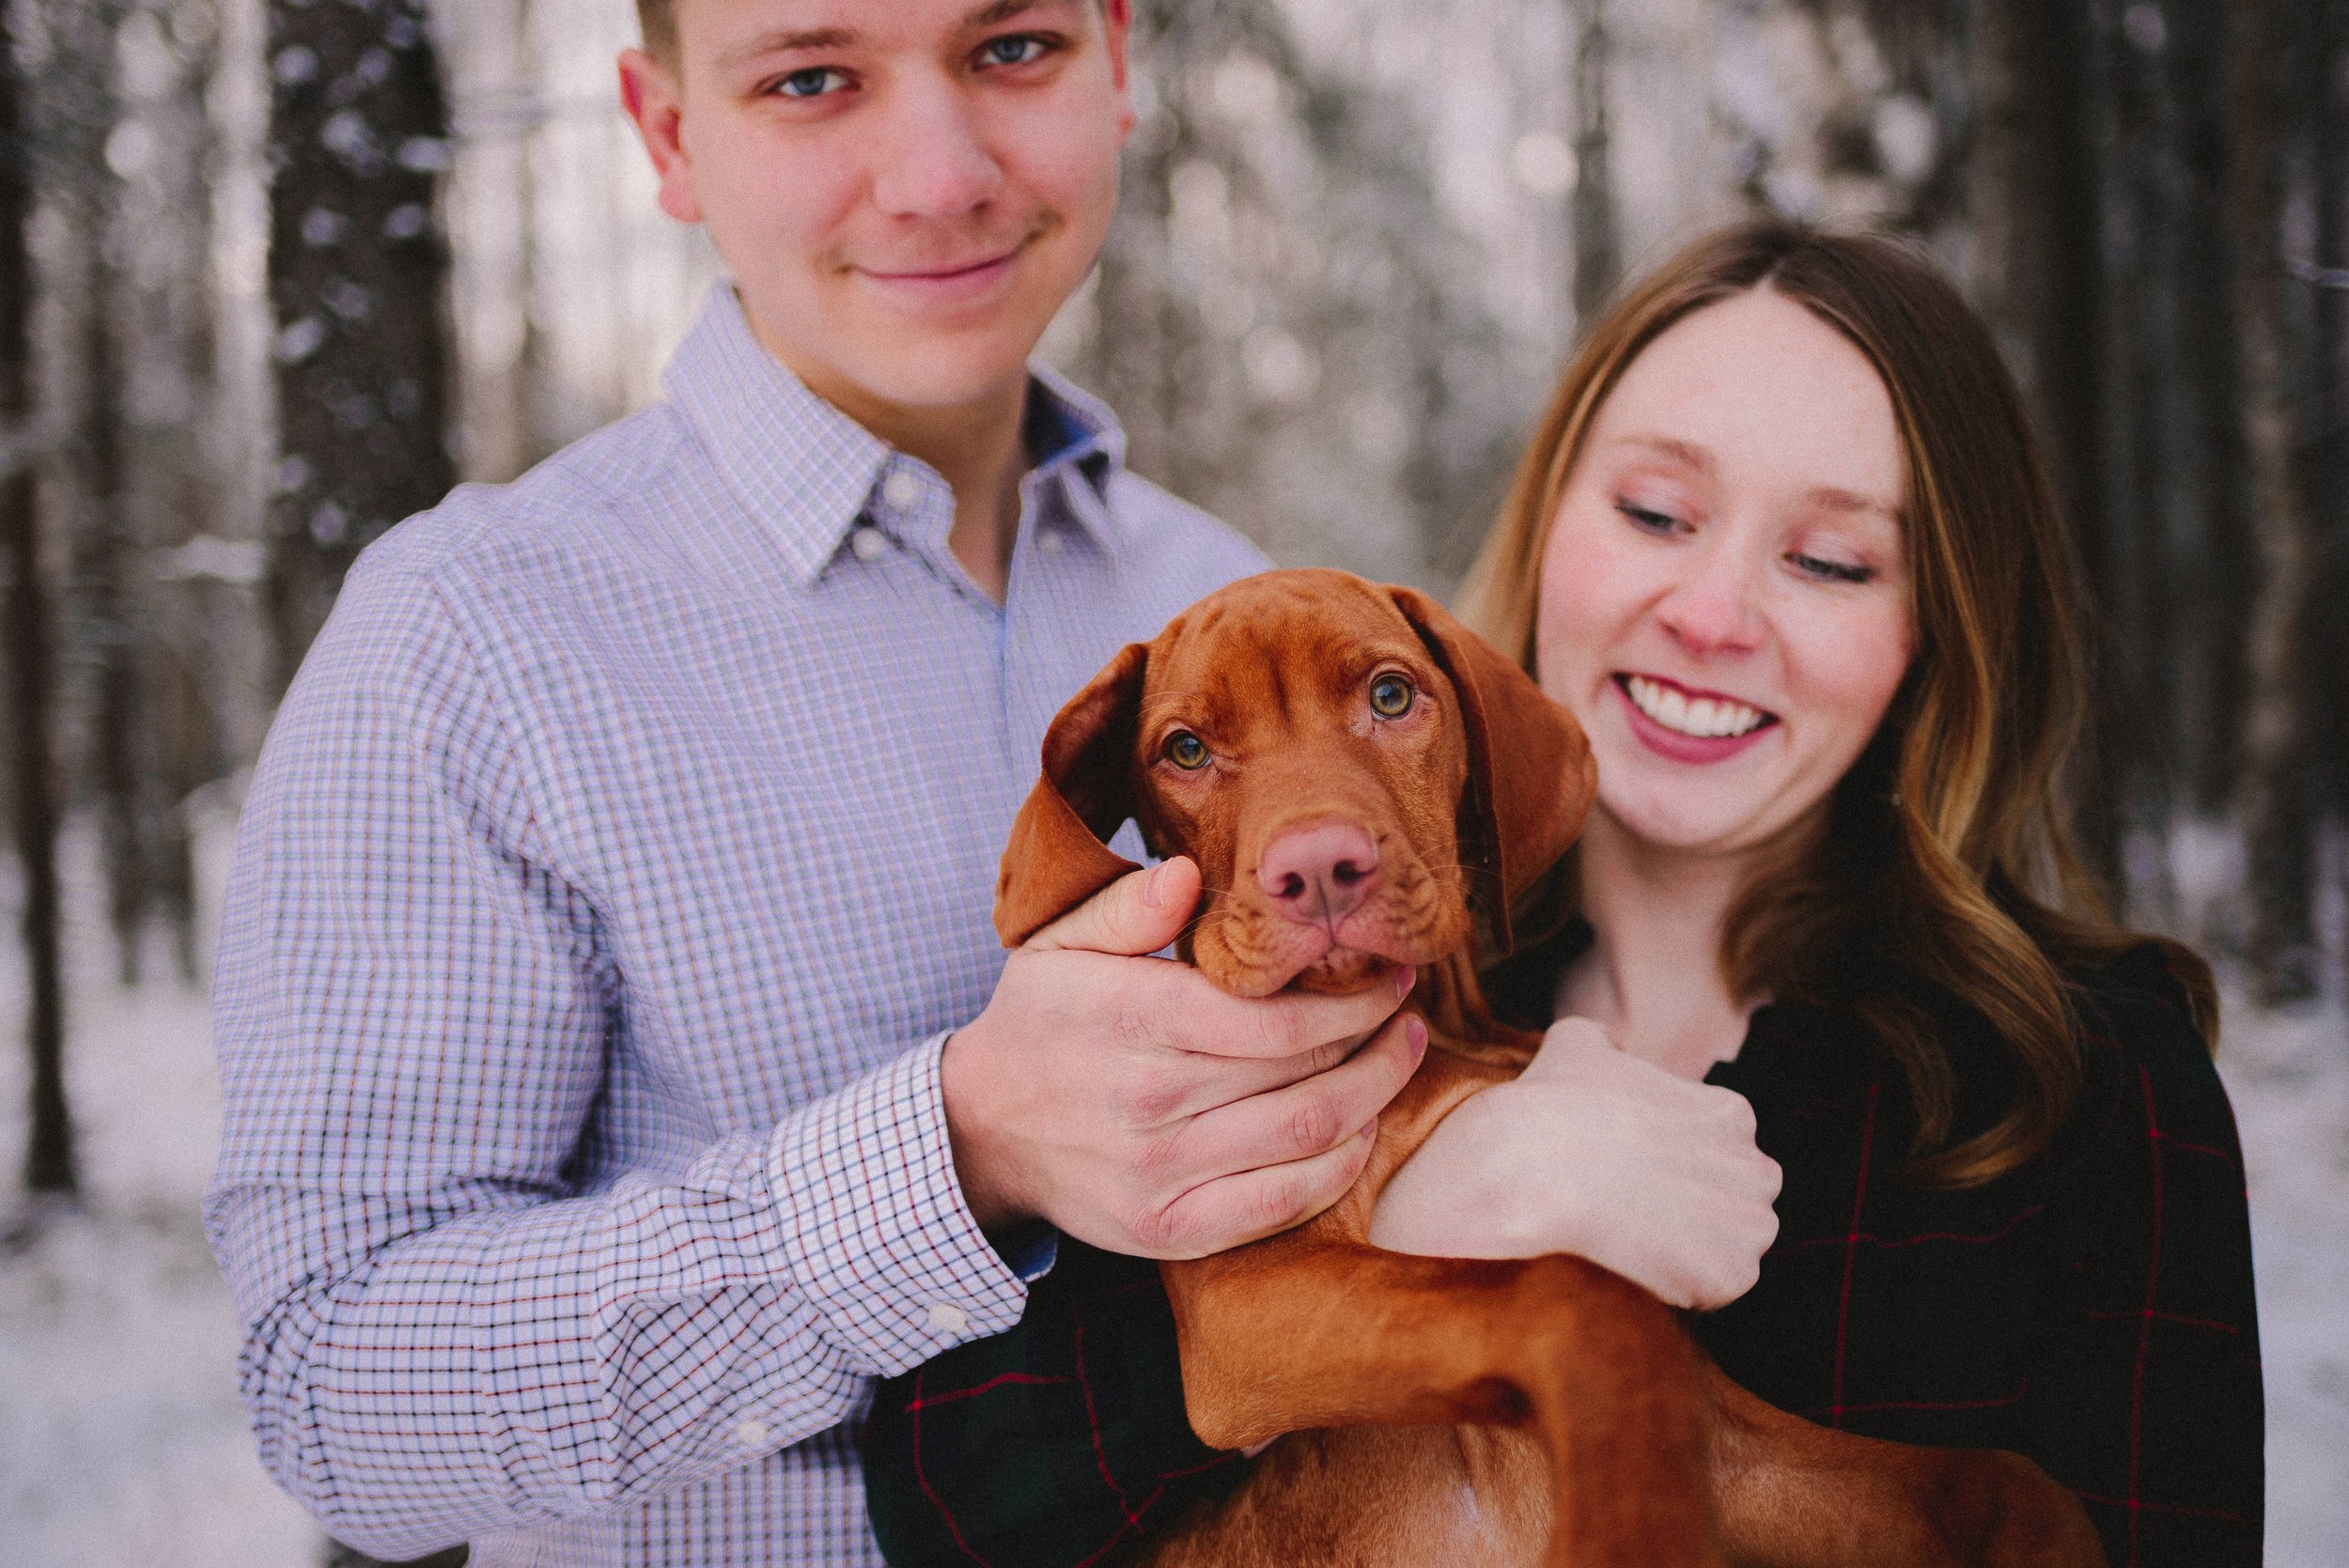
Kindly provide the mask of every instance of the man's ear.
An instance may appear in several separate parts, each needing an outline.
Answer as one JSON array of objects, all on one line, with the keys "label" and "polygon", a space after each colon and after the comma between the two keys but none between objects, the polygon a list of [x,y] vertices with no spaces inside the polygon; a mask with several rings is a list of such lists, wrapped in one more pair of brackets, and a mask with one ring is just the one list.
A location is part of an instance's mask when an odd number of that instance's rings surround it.
[{"label": "man's ear", "polygon": [[1572,846],[1595,794],[1595,768],[1585,737],[1575,720],[1515,663],[1421,592],[1393,586],[1387,590],[1451,681],[1459,697],[1469,753],[1469,783],[1459,809],[1460,861],[1486,873],[1471,889],[1496,955],[1511,950],[1508,908]]},{"label": "man's ear", "polygon": [[684,145],[682,90],[672,71],[642,48],[623,51],[617,63],[622,108],[635,126],[657,174],[659,204],[665,214],[681,223],[693,224],[703,221],[693,186],[690,158]]},{"label": "man's ear", "polygon": [[1131,19],[1129,0],[1101,0],[1100,9],[1113,88],[1117,98],[1118,135],[1122,146],[1129,137],[1137,122],[1137,112],[1133,100],[1129,73],[1129,50]]},{"label": "man's ear", "polygon": [[1015,819],[999,872],[994,923],[1005,948],[1019,947],[1041,928],[1137,866],[1108,849],[1105,843],[1134,812],[1132,760],[1148,649],[1144,644],[1128,644],[1057,714],[1043,740],[1041,775]]}]

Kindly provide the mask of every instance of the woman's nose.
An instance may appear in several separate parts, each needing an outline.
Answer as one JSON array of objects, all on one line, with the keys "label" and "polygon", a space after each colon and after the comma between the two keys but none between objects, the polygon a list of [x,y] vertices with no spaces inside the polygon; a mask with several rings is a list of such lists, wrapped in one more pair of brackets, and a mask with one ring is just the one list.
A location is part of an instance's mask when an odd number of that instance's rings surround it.
[{"label": "woman's nose", "polygon": [[1762,622],[1757,598],[1754,567],[1735,551],[1718,549],[1696,554],[1688,562],[1689,572],[1666,594],[1656,610],[1660,626],[1695,655],[1748,651],[1761,643]]}]

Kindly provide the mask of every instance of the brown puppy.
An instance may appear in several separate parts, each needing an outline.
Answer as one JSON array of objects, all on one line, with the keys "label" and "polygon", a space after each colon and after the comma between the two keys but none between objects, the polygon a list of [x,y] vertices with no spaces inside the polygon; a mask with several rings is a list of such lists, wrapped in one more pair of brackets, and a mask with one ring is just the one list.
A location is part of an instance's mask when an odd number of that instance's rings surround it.
[{"label": "brown puppy", "polygon": [[1595,792],[1581,733],[1520,671],[1423,596],[1330,571],[1290,571],[1246,580],[1199,602],[1147,644],[1129,645],[1058,716],[1045,741],[1044,775],[1017,820],[998,887],[997,928],[1011,946],[1132,867],[1101,842],[1130,816],[1155,853],[1192,855],[1210,893],[1181,950],[1215,983],[1239,995],[1369,987],[1408,963],[1432,1048],[1412,1081],[1382,1115],[1371,1162],[1340,1203],[1303,1227],[1211,1258],[1166,1264],[1191,1424],[1210,1445],[1239,1448],[1277,1437],[1235,1496],[1152,1548],[1157,1568],[1381,1564],[2099,1564],[2101,1548],[2074,1499],[2018,1456],[1903,1448],[1828,1432],[1756,1402],[1705,1363],[1660,1301],[1581,1259],[1454,1260],[1385,1253],[1366,1242],[1378,1191],[1452,1107],[1523,1067],[1539,1039],[1494,1023],[1476,986],[1474,954],[1507,951],[1509,904],[1572,843]]}]

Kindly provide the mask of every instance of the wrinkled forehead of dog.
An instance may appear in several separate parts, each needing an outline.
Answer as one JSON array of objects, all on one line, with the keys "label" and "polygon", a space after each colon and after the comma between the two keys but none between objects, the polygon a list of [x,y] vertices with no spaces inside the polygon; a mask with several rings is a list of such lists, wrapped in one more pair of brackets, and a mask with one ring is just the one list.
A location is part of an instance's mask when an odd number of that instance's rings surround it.
[{"label": "wrinkled forehead of dog", "polygon": [[1267,737],[1347,724],[1358,706],[1350,701],[1382,670],[1398,669],[1441,702],[1450,702],[1452,683],[1390,591],[1339,570],[1296,569],[1247,578],[1210,596],[1174,618],[1151,644],[1141,695],[1136,763],[1148,764],[1169,723],[1213,731],[1211,738],[1234,743],[1264,731]]},{"label": "wrinkled forehead of dog", "polygon": [[1433,699],[1422,720],[1387,734],[1418,734],[1426,786],[1457,790],[1457,855],[1485,898],[1498,953],[1508,950],[1507,905],[1572,842],[1596,787],[1588,747],[1572,719],[1510,660],[1414,589],[1378,586],[1337,570],[1301,569],[1268,573],[1220,589],[1176,617],[1152,643],[1128,644],[1064,707],[1045,735],[1039,780],[1015,820],[998,878],[997,930],[1012,947],[1134,867],[1105,846],[1123,821],[1157,816],[1137,783],[1167,738],[1165,715],[1183,703],[1201,705],[1180,717],[1210,742],[1280,744],[1285,726],[1351,724],[1374,730],[1361,703],[1383,659]]}]

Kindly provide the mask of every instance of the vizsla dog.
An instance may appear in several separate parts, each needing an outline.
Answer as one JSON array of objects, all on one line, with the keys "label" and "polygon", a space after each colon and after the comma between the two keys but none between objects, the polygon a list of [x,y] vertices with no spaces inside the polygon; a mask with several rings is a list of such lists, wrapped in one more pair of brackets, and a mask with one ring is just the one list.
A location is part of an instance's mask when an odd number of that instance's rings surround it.
[{"label": "vizsla dog", "polygon": [[2072,1498],[2018,1455],[1909,1448],[1830,1432],[1761,1404],[1710,1367],[1666,1306],[1640,1288],[1581,1259],[1462,1260],[1388,1253],[1366,1241],[1380,1189],[1450,1109],[1524,1066],[1539,1040],[1495,1024],[1478,992],[1473,955],[1507,950],[1509,903],[1568,848],[1595,793],[1593,767],[1579,729],[1525,675],[1423,596],[1330,571],[1286,571],[1252,578],[1200,601],[1149,644],[1129,645],[1058,715],[1046,738],[1044,776],[1018,816],[998,890],[997,927],[1012,946],[1132,867],[1102,842],[1131,817],[1155,853],[1195,857],[1210,893],[1179,951],[1216,984],[1239,995],[1368,987],[1409,963],[1432,1045],[1413,1080],[1382,1115],[1373,1159],[1337,1205],[1295,1230],[1214,1257],[1162,1265],[1176,1319],[1189,1418],[1206,1442],[1229,1449],[1273,1441],[1234,1497],[1151,1548],[1153,1568],[1301,1568],[1312,1565],[1665,1565],[2100,1564],[2098,1541]]}]

